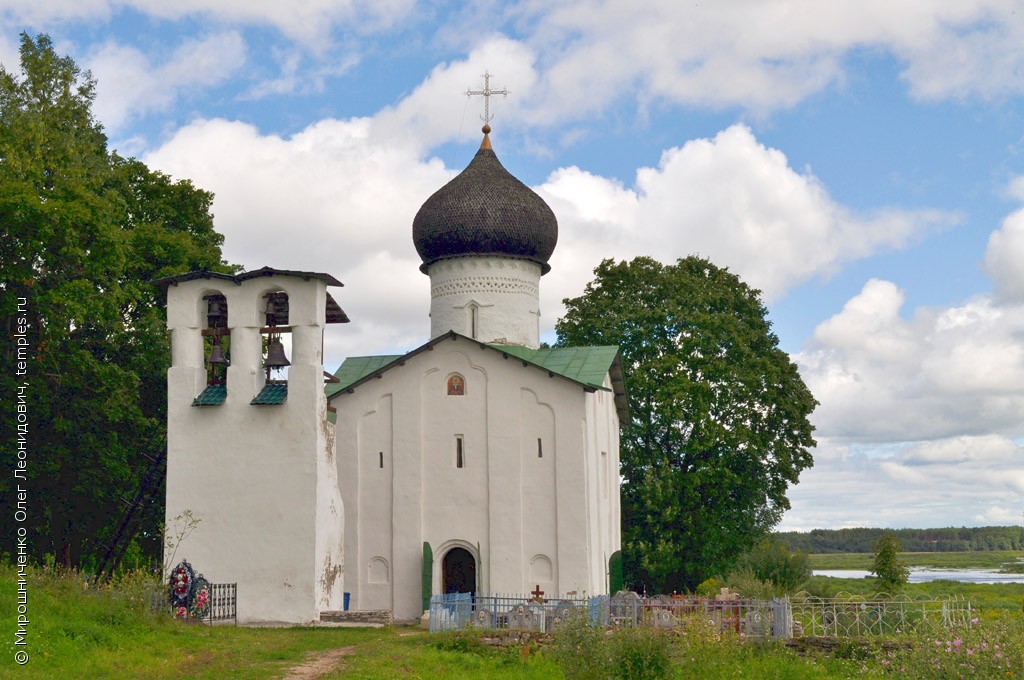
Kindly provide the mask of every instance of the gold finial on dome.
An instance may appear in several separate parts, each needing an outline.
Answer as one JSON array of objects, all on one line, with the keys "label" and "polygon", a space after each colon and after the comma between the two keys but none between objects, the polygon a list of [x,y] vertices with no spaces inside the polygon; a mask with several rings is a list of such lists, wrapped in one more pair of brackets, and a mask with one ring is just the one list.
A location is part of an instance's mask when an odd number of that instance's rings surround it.
[{"label": "gold finial on dome", "polygon": [[489,134],[492,128],[486,123],[482,126],[481,131],[483,132],[484,136],[480,146],[480,149],[492,150],[491,141],[490,143]]}]

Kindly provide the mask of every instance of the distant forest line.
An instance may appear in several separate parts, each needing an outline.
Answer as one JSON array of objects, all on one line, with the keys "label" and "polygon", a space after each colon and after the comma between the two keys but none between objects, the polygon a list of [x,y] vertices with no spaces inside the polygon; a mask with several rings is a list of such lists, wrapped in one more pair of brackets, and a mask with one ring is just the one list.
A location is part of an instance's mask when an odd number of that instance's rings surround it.
[{"label": "distant forest line", "polygon": [[1016,526],[989,526],[991,527],[913,529],[851,528],[834,530],[816,529],[809,532],[776,532],[775,536],[792,550],[800,550],[806,553],[863,553],[872,552],[876,542],[884,533],[894,533],[900,541],[902,550],[906,552],[952,552],[1024,549],[1024,527]]}]

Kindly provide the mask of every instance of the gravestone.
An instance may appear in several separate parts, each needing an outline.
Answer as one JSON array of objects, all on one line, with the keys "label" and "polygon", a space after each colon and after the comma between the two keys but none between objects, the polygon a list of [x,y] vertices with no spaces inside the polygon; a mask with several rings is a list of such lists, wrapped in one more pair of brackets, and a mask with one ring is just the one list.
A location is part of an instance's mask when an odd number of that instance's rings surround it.
[{"label": "gravestone", "polygon": [[577,612],[576,608],[569,604],[561,604],[552,609],[547,609],[546,616],[545,627],[546,631],[553,631],[562,625],[569,619],[574,616],[583,615]]},{"label": "gravestone", "polygon": [[609,606],[610,622],[620,623],[629,622],[630,625],[636,625],[641,605],[641,598],[636,592],[630,591],[620,591],[611,598]]},{"label": "gravestone", "polygon": [[666,608],[655,608],[651,614],[651,623],[655,628],[670,629],[675,627],[678,622],[671,610]]},{"label": "gravestone", "polygon": [[521,630],[538,631],[543,632],[544,628],[544,616],[542,610],[526,604],[516,605],[509,613],[508,618],[508,626],[510,630]]},{"label": "gravestone", "polygon": [[490,630],[495,628],[495,618],[492,611],[482,607],[472,614],[469,620],[469,624],[471,628],[485,630]]}]

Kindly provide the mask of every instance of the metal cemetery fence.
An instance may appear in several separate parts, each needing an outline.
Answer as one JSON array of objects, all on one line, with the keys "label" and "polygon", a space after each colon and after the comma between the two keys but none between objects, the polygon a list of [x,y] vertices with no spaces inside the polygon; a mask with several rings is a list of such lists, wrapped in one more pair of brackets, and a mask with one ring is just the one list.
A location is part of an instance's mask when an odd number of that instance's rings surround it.
[{"label": "metal cemetery fence", "polygon": [[211,595],[209,613],[203,620],[209,623],[217,621],[226,621],[231,620],[237,626],[237,583],[224,583],[222,584],[210,584]]},{"label": "metal cemetery fence", "polygon": [[540,600],[527,595],[476,595],[469,593],[446,594],[431,596],[430,621],[430,631],[454,630],[468,627],[480,629],[516,629],[546,632],[551,630],[575,612],[586,612],[596,624],[599,619],[600,600],[608,598],[593,598],[559,597]]},{"label": "metal cemetery fence", "polygon": [[231,621],[237,626],[237,583],[215,583],[207,585],[209,592],[209,602],[201,616],[194,616],[190,613],[185,616],[179,615],[179,609],[168,604],[167,589],[161,586],[155,587],[149,593],[150,608],[155,612],[168,613],[177,618],[187,619],[188,621],[212,624],[217,622]]},{"label": "metal cemetery fence", "polygon": [[929,599],[915,599],[878,594],[870,596],[858,596],[842,594],[834,598],[821,599],[802,592],[790,598],[790,602],[796,635],[813,636],[856,637],[879,635],[938,633],[957,625],[967,625],[972,617],[971,603],[960,596],[948,596]]},{"label": "metal cemetery fence", "polygon": [[430,632],[461,629],[553,631],[571,615],[586,616],[592,625],[645,626],[673,628],[689,617],[698,616],[719,628],[748,636],[786,638],[806,636],[837,637],[858,637],[944,631],[953,626],[968,623],[972,617],[970,603],[961,597],[920,600],[882,596],[865,597],[844,595],[828,599],[817,598],[801,593],[791,598],[764,600],[669,596],[643,597],[630,593],[589,598],[567,597],[540,598],[529,595],[476,595],[465,593],[433,596],[430,603]]},{"label": "metal cemetery fence", "polygon": [[586,616],[592,625],[675,627],[683,617],[701,614],[721,628],[752,635],[786,636],[791,629],[788,606],[785,600],[766,601],[737,599],[721,600],[700,597],[686,598],[661,596],[652,598],[643,598],[632,593],[588,598],[572,597],[557,597],[542,599],[528,595],[475,595],[465,593],[431,596],[430,632],[468,628],[491,630],[511,629],[550,632],[571,616]]}]

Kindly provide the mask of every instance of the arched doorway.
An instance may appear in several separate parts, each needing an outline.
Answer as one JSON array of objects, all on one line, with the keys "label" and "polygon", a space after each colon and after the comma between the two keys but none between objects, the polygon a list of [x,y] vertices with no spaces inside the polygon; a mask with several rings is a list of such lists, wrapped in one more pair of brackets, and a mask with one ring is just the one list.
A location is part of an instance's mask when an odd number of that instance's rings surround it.
[{"label": "arched doorway", "polygon": [[476,563],[472,554],[464,548],[456,547],[448,551],[443,559],[442,566],[442,589],[445,594],[452,593],[476,593]]}]

